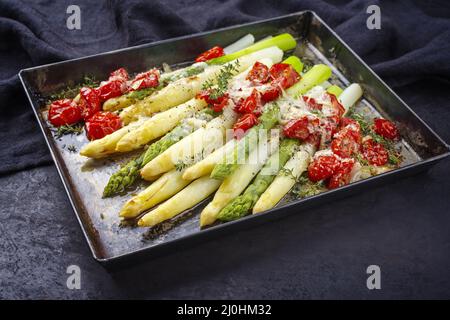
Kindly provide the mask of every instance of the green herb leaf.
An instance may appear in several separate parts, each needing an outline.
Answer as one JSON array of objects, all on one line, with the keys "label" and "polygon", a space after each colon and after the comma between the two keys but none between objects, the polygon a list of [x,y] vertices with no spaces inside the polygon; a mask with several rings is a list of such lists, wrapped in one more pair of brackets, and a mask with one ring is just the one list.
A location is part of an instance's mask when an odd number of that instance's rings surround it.
[{"label": "green herb leaf", "polygon": [[69,86],[54,94],[50,95],[49,100],[50,98],[50,102],[67,98],[68,99],[73,99],[79,92],[82,87],[88,87],[92,88],[98,86],[100,82],[95,79],[94,77],[90,76],[85,76],[82,83],[72,87],[69,87]]},{"label": "green herb leaf", "polygon": [[202,85],[202,90],[208,90],[210,98],[214,100],[223,96],[227,92],[229,82],[234,75],[238,72],[239,62],[237,59],[234,63],[230,63],[221,68],[218,75],[217,75],[216,79],[207,81]]},{"label": "green herb leaf", "polygon": [[64,125],[57,128],[57,130],[55,130],[55,138],[60,138],[64,135],[70,134],[74,134],[78,135],[83,131],[83,127],[82,124],[76,124],[72,125]]},{"label": "green herb leaf", "polygon": [[327,190],[324,185],[323,182],[312,182],[308,177],[306,172],[301,175],[297,181],[297,184],[296,184],[291,192],[293,195],[299,198],[303,198],[311,196],[318,194]]}]

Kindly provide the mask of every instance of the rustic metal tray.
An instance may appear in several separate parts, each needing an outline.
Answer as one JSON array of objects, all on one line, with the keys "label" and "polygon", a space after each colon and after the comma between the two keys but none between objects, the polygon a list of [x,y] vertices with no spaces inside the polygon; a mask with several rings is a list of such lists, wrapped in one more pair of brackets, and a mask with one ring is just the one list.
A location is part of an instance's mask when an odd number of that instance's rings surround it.
[{"label": "rustic metal tray", "polygon": [[[136,258],[164,252],[210,237],[281,217],[317,203],[330,201],[334,198],[365,189],[377,183],[384,183],[399,176],[408,175],[424,169],[449,155],[449,147],[312,11],[305,11],[276,18],[133,47],[87,57],[22,70],[19,75],[44,135],[63,183],[95,260],[107,265],[129,262]],[[305,61],[312,63],[322,62],[331,66],[334,74],[331,82],[345,86],[351,82],[359,82],[364,90],[364,97],[357,108],[367,113],[379,114],[396,122],[402,135],[402,153],[405,159],[400,168],[386,173],[308,198],[294,200],[287,198],[274,209],[254,216],[249,216],[234,222],[217,225],[201,231],[198,226],[198,215],[204,202],[173,220],[155,229],[150,230],[120,226],[118,215],[119,208],[129,196],[120,196],[108,199],[101,199],[102,190],[111,173],[115,171],[121,162],[129,159],[131,155],[119,156],[113,160],[88,160],[68,150],[66,146],[72,144],[79,149],[87,141],[84,134],[55,138],[42,113],[46,97],[62,88],[80,83],[86,74],[92,75],[98,79],[104,79],[115,68],[124,67],[131,72],[137,72],[166,63],[173,66],[181,66],[191,62],[198,53],[215,45],[226,45],[249,33],[259,39],[289,31],[300,43],[294,52]]]}]

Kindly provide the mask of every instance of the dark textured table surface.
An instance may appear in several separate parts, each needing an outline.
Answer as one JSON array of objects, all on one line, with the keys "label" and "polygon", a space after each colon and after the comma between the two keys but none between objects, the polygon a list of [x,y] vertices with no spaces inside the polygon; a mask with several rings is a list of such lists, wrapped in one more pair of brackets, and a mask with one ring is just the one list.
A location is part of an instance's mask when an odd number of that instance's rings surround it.
[{"label": "dark textured table surface", "polygon": [[[122,270],[110,273],[92,259],[55,168],[49,166],[21,172],[1,178],[0,205],[1,209],[0,234],[0,297],[7,298],[282,298],[450,298],[450,268],[449,161],[444,161],[427,172],[335,202],[322,205],[275,222],[227,236]],[[367,290],[366,285],[366,267],[373,264],[381,267],[381,290]],[[81,267],[81,290],[69,290],[66,286],[66,267],[73,264]]]}]

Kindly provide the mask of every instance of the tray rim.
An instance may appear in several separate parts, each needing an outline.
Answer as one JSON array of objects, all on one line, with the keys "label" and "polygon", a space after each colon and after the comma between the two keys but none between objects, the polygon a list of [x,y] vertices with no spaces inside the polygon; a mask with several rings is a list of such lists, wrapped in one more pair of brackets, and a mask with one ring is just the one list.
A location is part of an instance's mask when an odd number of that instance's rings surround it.
[{"label": "tray rim", "polygon": [[[429,164],[434,163],[447,157],[450,155],[450,146],[400,97],[372,69],[329,25],[312,10],[303,10],[297,12],[265,19],[220,28],[161,40],[99,53],[37,66],[21,69],[18,74],[20,80],[30,104],[36,117],[50,153],[80,227],[87,242],[93,258],[98,262],[103,265],[123,260],[124,258],[149,252],[157,248],[161,249],[164,247],[186,242],[194,238],[204,237],[208,234],[234,227],[238,224],[242,224],[245,227],[244,221],[255,220],[255,222],[263,220],[268,214],[272,214],[283,209],[285,210],[320,197],[330,194],[338,194],[362,184],[365,185],[373,181],[381,179],[385,177],[398,174],[416,167],[424,167]],[[72,192],[63,170],[62,165],[58,160],[49,139],[46,134],[44,124],[39,115],[38,111],[34,106],[30,91],[25,80],[24,74],[33,71],[58,65],[62,65],[77,61],[85,60],[93,57],[106,56],[125,51],[150,47],[174,41],[189,39],[195,36],[200,36],[212,34],[217,32],[231,30],[246,26],[297,16],[309,13],[320,22],[364,67],[405,107],[446,149],[442,154],[436,155],[426,159],[359,181],[350,184],[333,190],[329,190],[310,197],[295,200],[281,206],[276,207],[256,215],[249,215],[237,220],[203,229],[198,230],[197,232],[151,246],[144,247],[109,257],[99,257],[98,252],[94,247],[94,242],[89,235],[87,231],[87,227],[81,219],[81,215],[78,212]]]}]

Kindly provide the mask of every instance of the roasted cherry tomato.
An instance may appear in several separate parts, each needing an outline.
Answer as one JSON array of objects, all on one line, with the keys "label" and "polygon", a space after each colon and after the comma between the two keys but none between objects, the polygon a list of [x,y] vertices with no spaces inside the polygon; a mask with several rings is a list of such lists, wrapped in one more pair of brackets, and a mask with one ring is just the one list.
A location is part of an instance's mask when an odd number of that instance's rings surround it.
[{"label": "roasted cherry tomato", "polygon": [[121,95],[126,92],[127,89],[126,80],[122,80],[121,78],[117,78],[117,79],[108,80],[108,81],[100,85],[97,89],[100,101],[103,102],[111,98],[117,97]]},{"label": "roasted cherry tomato", "polygon": [[93,88],[83,87],[80,91],[80,98],[79,105],[81,109],[82,116],[84,120],[88,120],[91,117],[96,113],[101,110],[101,103],[99,95],[98,90]]},{"label": "roasted cherry tomato", "polygon": [[264,102],[269,102],[274,100],[278,98],[281,94],[281,89],[278,83],[272,83],[268,88],[261,93],[261,97]]},{"label": "roasted cherry tomato", "polygon": [[250,113],[244,115],[239,119],[238,120],[233,127],[233,134],[235,139],[239,139],[244,135],[247,130],[251,128],[258,123],[258,119],[254,114]]},{"label": "roasted cherry tomato", "polygon": [[224,55],[224,49],[218,46],[216,46],[206,51],[198,56],[195,61],[198,62],[204,62]]},{"label": "roasted cherry tomato", "polygon": [[221,112],[226,106],[229,100],[229,98],[228,94],[226,94],[222,96],[216,99],[215,99],[213,104],[211,104],[211,109],[215,112]]},{"label": "roasted cherry tomato", "polygon": [[348,184],[350,181],[351,176],[350,175],[353,168],[355,162],[354,159],[346,159],[342,161],[341,161],[337,168],[335,172],[330,179],[327,185],[329,189],[332,189],[340,187]]},{"label": "roasted cherry tomato", "polygon": [[359,123],[355,120],[351,119],[352,118],[343,117],[342,119],[341,117],[339,124],[341,128],[343,128],[350,125],[354,126],[358,128],[360,128],[360,127]]},{"label": "roasted cherry tomato", "polygon": [[130,85],[129,91],[139,90],[147,88],[151,88],[155,87],[159,85],[159,72],[156,68],[151,70],[143,73],[138,74],[133,80]]},{"label": "roasted cherry tomato", "polygon": [[246,79],[256,84],[263,84],[268,82],[270,74],[269,73],[269,68],[264,64],[259,62],[255,62],[255,63],[250,71],[247,76]]},{"label": "roasted cherry tomato", "polygon": [[345,127],[338,132],[335,136],[331,143],[331,148],[334,153],[341,157],[346,158],[350,157],[354,154],[358,152],[360,146],[360,142],[361,138],[360,135],[359,130],[355,129],[351,127]]},{"label": "roasted cherry tomato", "polygon": [[197,99],[202,99],[206,102],[207,102],[211,109],[216,112],[221,112],[223,109],[227,104],[229,99],[229,95],[228,94],[224,94],[224,95],[220,97],[215,99],[211,99],[209,90],[204,90],[199,93],[196,96]]},{"label": "roasted cherry tomato", "polygon": [[330,116],[325,118],[321,118],[321,122],[320,125],[322,129],[322,131],[324,147],[332,141],[332,138],[337,131],[338,130],[340,118],[336,115],[334,116]]},{"label": "roasted cherry tomato", "polygon": [[381,166],[387,163],[389,158],[388,153],[384,146],[374,141],[373,142],[373,138],[363,142],[362,147],[362,154],[365,159],[372,165],[379,166]]},{"label": "roasted cherry tomato", "polygon": [[308,176],[311,181],[316,182],[326,179],[330,178],[335,172],[339,165],[339,160],[333,155],[323,155],[325,156],[320,156],[313,160],[313,161],[308,168]]},{"label": "roasted cherry tomato", "polygon": [[379,118],[375,118],[377,119],[374,119],[374,125],[373,127],[375,132],[385,138],[393,140],[397,139],[399,136],[399,134],[395,124],[388,120]]},{"label": "roasted cherry tomato", "polygon": [[109,77],[108,81],[105,81],[100,84],[100,86],[96,89],[101,103],[111,98],[118,97],[124,93],[128,90],[127,81],[129,77],[127,72],[123,67],[112,72]]},{"label": "roasted cherry tomato", "polygon": [[69,99],[62,99],[54,102],[50,104],[48,115],[48,119],[51,124],[58,127],[64,125],[70,125],[74,124],[78,122],[82,119],[81,110],[77,104],[73,100]]},{"label": "roasted cherry tomato", "polygon": [[305,102],[310,110],[322,110],[322,104],[317,103],[315,99],[306,96],[302,96],[303,101]]},{"label": "roasted cherry tomato", "polygon": [[269,71],[270,75],[274,82],[276,82],[282,87],[280,88],[286,89],[290,87],[294,84],[299,81],[300,77],[300,76],[291,65],[283,63],[277,63],[272,66]]},{"label": "roasted cherry tomato", "polygon": [[240,99],[236,105],[235,110],[237,112],[243,114],[250,113],[254,113],[257,115],[261,114],[261,109],[262,105],[261,98],[261,94],[255,89],[253,89],[253,90],[250,96],[249,96],[245,99]]},{"label": "roasted cherry tomato", "polygon": [[210,94],[209,90],[203,90],[196,94],[196,98],[204,100],[206,103],[210,104],[212,103],[212,99],[210,99]]},{"label": "roasted cherry tomato", "polygon": [[313,117],[303,116],[301,118],[289,121],[284,127],[283,130],[284,135],[290,138],[295,138],[303,141],[308,139],[312,135],[316,132],[319,126],[320,122],[319,118]]},{"label": "roasted cherry tomato", "polygon": [[114,71],[110,74],[109,80],[118,79],[118,78],[121,79],[125,80],[125,81],[129,79],[129,75],[127,71],[123,68],[120,68]]},{"label": "roasted cherry tomato", "polygon": [[122,123],[120,117],[114,113],[108,112],[100,111],[90,118],[85,124],[86,133],[89,140],[94,140],[102,138],[105,136],[114,132],[122,127]]},{"label": "roasted cherry tomato", "polygon": [[336,113],[339,117],[342,117],[344,115],[345,111],[345,109],[342,105],[338,100],[334,94],[327,93],[330,98],[331,102],[332,105]]}]

